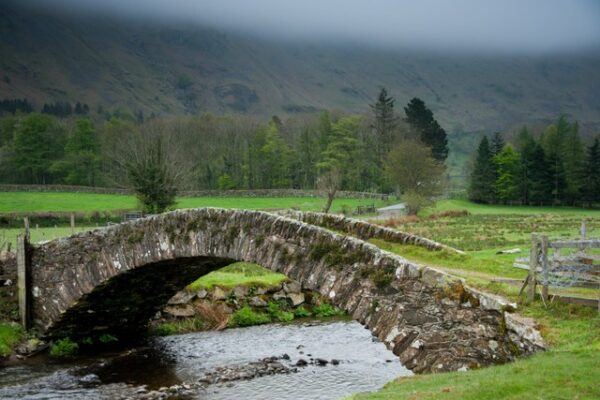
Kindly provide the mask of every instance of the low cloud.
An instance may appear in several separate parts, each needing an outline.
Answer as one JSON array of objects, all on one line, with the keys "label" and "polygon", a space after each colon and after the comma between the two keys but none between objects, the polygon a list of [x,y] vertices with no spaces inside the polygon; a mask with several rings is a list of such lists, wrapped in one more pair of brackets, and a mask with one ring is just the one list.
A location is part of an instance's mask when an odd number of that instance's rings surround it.
[{"label": "low cloud", "polygon": [[592,0],[413,0],[406,1],[392,0],[207,0],[27,0],[30,5],[49,8],[62,12],[75,10],[94,13],[109,13],[127,17],[155,18],[170,21],[195,22],[213,27],[277,39],[308,41],[339,41],[377,46],[420,48],[451,51],[469,51],[533,53],[575,51],[592,47],[600,48],[600,2]]}]

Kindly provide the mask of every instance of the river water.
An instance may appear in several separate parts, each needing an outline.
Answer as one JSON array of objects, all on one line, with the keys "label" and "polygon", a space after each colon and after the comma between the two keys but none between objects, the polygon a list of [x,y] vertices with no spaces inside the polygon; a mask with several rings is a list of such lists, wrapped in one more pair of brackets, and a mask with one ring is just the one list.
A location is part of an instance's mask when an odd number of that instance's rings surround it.
[{"label": "river water", "polygon": [[[125,354],[113,355],[77,360],[69,363],[52,361],[44,357],[30,360],[23,364],[0,369],[0,399],[114,399],[130,396],[135,399],[137,390],[143,385],[150,390],[185,382],[195,382],[200,377],[218,367],[243,365],[266,357],[288,355],[290,359],[281,362],[291,367],[301,358],[309,362],[308,366],[297,368],[298,372],[260,377],[250,380],[211,384],[204,388],[195,389],[192,394],[178,399],[241,399],[246,400],[261,399],[339,399],[356,392],[375,390],[396,377],[411,374],[385,346],[373,338],[370,332],[354,321],[312,322],[280,325],[276,324],[219,331],[203,332],[150,339],[147,345]],[[328,364],[324,366],[310,365],[310,358],[340,361],[338,365]]]}]

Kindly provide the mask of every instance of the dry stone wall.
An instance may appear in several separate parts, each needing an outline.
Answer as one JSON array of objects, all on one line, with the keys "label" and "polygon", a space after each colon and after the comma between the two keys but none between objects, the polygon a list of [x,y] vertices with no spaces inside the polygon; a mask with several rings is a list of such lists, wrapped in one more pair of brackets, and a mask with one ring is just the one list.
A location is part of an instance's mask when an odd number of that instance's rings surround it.
[{"label": "dry stone wall", "polygon": [[252,262],[282,273],[299,282],[307,289],[317,291],[367,327],[397,355],[407,367],[416,372],[462,370],[510,360],[543,348],[543,342],[532,322],[513,313],[516,306],[500,298],[467,287],[461,280],[434,269],[412,263],[356,238],[340,235],[325,229],[296,220],[263,212],[207,208],[175,211],[49,242],[32,249],[32,287],[34,325],[51,337],[92,335],[106,332],[122,338],[140,334],[150,318],[179,290],[200,276],[235,261]]},{"label": "dry stone wall", "polygon": [[345,233],[363,240],[375,239],[379,239],[394,243],[414,245],[426,248],[430,250],[446,250],[461,254],[465,252],[432,240],[416,235],[404,232],[374,224],[361,220],[346,217],[342,215],[311,212],[304,212],[289,210],[278,213],[282,215],[310,224]]}]

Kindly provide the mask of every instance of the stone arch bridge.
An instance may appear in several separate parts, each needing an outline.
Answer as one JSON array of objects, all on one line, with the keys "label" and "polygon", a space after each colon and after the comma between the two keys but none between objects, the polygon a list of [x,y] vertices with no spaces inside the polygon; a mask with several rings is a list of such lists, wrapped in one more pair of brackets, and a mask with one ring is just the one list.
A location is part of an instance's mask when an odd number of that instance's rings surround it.
[{"label": "stone arch bridge", "polygon": [[513,313],[514,306],[499,298],[465,286],[461,280],[434,269],[412,263],[356,238],[343,235],[294,219],[262,212],[206,208],[175,211],[32,246],[26,253],[28,310],[31,325],[49,338],[69,337],[73,339],[108,333],[125,339],[142,335],[148,321],[175,293],[200,276],[236,261],[252,262],[282,273],[302,283],[305,288],[320,292],[368,328],[400,358],[404,365],[416,372],[456,370],[511,360],[517,355],[531,353],[543,346],[538,332],[523,318]]}]

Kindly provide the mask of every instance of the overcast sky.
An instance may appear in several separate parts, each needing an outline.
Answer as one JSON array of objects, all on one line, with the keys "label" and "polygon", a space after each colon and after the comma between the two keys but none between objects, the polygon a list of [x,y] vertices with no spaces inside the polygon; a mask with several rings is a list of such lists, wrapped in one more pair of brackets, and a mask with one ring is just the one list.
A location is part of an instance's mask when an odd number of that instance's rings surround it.
[{"label": "overcast sky", "polygon": [[443,50],[533,53],[573,51],[592,46],[600,47],[600,0],[212,0],[27,0],[31,4],[50,7],[57,10],[80,9],[96,12],[109,12],[124,16],[146,17],[197,22],[201,24],[244,33],[253,33],[275,39],[345,41],[377,46],[425,48]]}]

